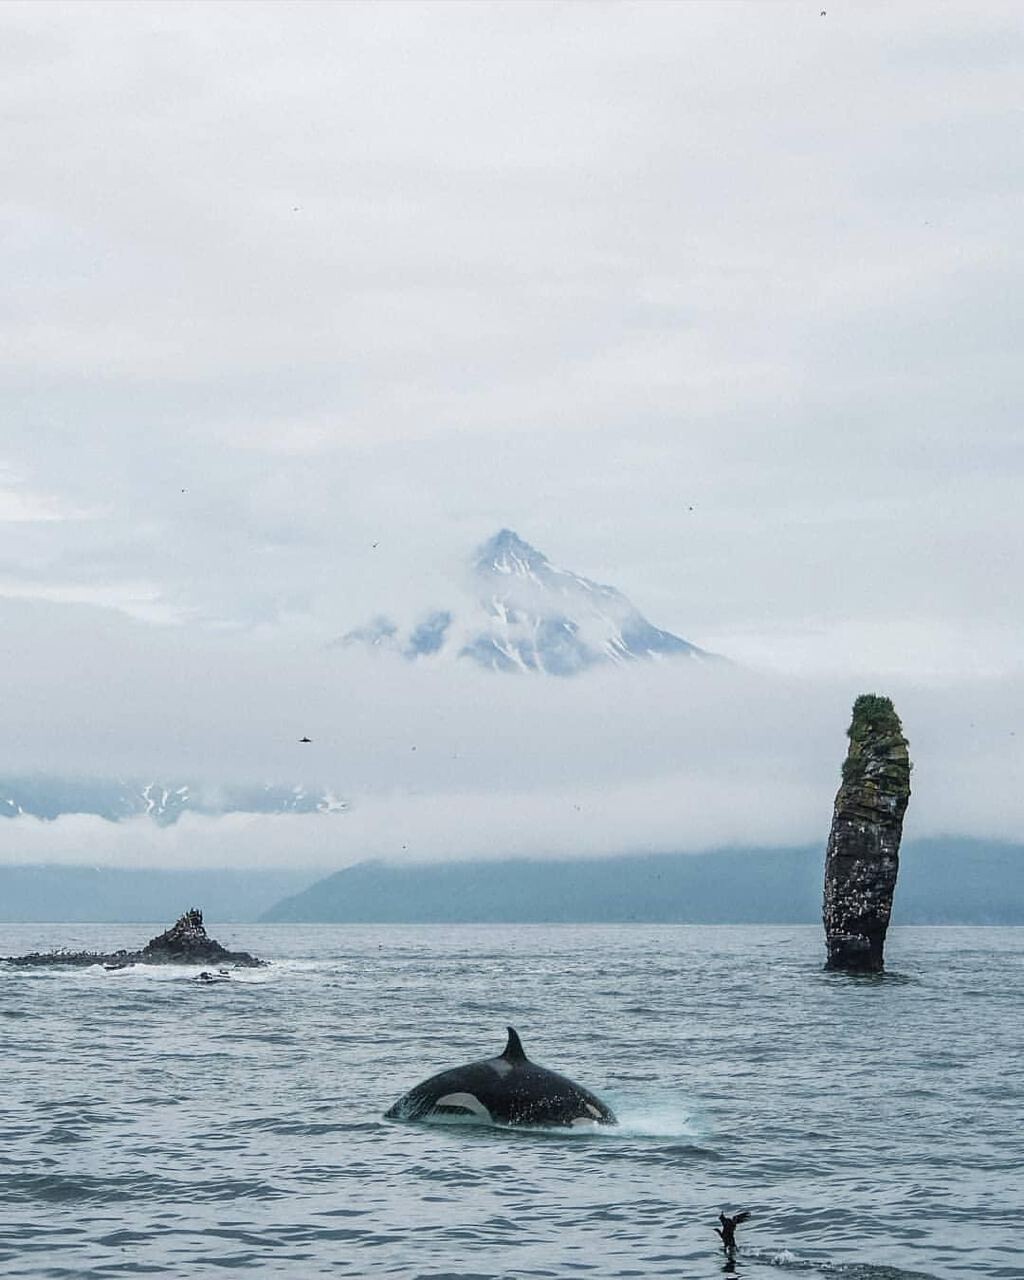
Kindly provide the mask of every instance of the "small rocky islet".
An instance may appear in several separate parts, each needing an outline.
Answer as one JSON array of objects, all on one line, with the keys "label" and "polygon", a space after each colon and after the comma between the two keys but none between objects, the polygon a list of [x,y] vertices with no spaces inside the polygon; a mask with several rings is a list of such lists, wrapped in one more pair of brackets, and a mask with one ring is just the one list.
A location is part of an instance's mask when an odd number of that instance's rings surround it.
[{"label": "small rocky islet", "polygon": [[119,969],[134,965],[156,965],[179,964],[229,966],[246,968],[263,967],[268,963],[246,952],[229,951],[206,933],[201,909],[193,908],[184,913],[169,929],[152,939],[141,949],[133,951],[123,949],[110,953],[59,950],[48,952],[34,952],[21,956],[4,958],[8,964],[25,967],[83,967],[102,965],[108,969]]}]

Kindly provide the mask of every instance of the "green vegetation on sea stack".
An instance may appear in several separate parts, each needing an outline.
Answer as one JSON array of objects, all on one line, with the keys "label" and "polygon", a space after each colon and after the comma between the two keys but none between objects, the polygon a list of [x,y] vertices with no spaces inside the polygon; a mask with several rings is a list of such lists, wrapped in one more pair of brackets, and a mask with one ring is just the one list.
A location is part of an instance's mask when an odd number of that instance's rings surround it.
[{"label": "green vegetation on sea stack", "polygon": [[851,745],[842,767],[842,782],[850,786],[873,786],[881,780],[909,791],[909,781],[911,770],[907,740],[904,736],[901,722],[889,697],[872,694],[858,696],[854,704],[851,723],[847,733]]}]

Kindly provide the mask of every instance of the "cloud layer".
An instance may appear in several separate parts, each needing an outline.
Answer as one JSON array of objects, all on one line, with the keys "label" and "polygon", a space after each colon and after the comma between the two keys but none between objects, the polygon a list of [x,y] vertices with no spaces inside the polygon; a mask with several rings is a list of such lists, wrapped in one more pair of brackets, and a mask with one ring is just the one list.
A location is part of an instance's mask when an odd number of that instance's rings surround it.
[{"label": "cloud layer", "polygon": [[[726,664],[661,663],[612,669],[569,680],[493,675],[456,660],[408,664],[392,654],[255,645],[228,634],[197,649],[175,647],[179,632],[115,619],[96,609],[94,630],[52,633],[50,653],[38,646],[40,623],[25,632],[36,662],[62,679],[63,702],[47,707],[44,683],[9,689],[4,700],[21,733],[0,752],[3,772],[86,772],[142,778],[298,782],[328,786],[351,803],[351,811],[335,816],[203,818],[186,814],[173,829],[72,817],[49,824],[21,818],[0,823],[0,855],[4,860],[112,862],[118,865],[263,865],[331,867],[371,856],[398,859],[699,849],[724,844],[778,844],[822,840],[827,831],[852,698],[867,687],[890,693],[903,717],[916,766],[909,828],[919,835],[958,832],[1013,839],[1017,835],[1023,739],[1015,715],[1024,683],[1019,676],[935,684],[785,677]],[[69,644],[78,655],[76,670],[61,669]],[[61,607],[38,606],[63,617]]]},{"label": "cloud layer", "polygon": [[[4,768],[286,778],[312,770],[363,802],[336,825],[136,833],[137,846],[161,858],[310,857],[318,861],[405,843],[431,852],[619,847],[812,837],[831,787],[851,696],[877,686],[896,694],[920,763],[913,813],[938,826],[1009,833],[1022,603],[1021,266],[1019,89],[1024,40],[1014,4],[874,7],[774,5],[113,5],[5,5],[0,60],[8,181],[0,211],[4,427],[0,448],[0,616],[4,639]],[[661,671],[621,681],[500,685],[441,670],[349,665],[325,643],[380,612],[413,616],[442,602],[474,545],[508,524],[561,564],[622,588],[653,622],[760,673],[698,688]],[[0,830],[2,857],[126,848],[131,834],[60,824],[40,832]],[[292,749],[302,731],[316,740],[300,765]]]}]

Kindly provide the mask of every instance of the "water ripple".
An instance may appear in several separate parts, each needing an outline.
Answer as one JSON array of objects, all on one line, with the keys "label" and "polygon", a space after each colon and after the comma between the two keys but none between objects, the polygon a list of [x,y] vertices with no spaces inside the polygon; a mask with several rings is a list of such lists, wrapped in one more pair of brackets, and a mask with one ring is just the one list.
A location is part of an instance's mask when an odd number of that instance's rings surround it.
[{"label": "water ripple", "polygon": [[[5,1072],[0,1138],[0,1270],[14,1280],[99,1280],[127,1276],[395,1277],[401,1280],[521,1280],[568,1276],[718,1279],[726,1263],[713,1230],[719,1210],[750,1209],[734,1274],[760,1280],[791,1270],[810,1280],[1019,1280],[1021,1134],[1024,1122],[1019,1056],[1024,930],[896,930],[889,946],[896,976],[860,981],[822,973],[818,930],[661,927],[272,928],[232,929],[231,942],[276,960],[258,979],[202,990],[190,971],[32,972],[0,966]],[[406,1126],[383,1121],[382,1112],[410,1083],[439,1068],[498,1050],[508,1021],[519,1026],[531,1055],[605,1094],[623,1121],[618,1128],[576,1133]],[[0,954],[61,942],[36,926],[2,926]],[[95,929],[104,946],[130,944],[138,930]]]}]

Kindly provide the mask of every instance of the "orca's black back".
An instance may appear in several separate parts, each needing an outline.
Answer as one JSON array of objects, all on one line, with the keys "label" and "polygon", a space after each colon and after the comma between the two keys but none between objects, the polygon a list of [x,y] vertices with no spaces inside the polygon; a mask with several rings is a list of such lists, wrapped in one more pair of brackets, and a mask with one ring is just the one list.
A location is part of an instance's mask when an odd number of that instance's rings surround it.
[{"label": "orca's black back", "polygon": [[437,1105],[440,1099],[453,1094],[469,1094],[485,1107],[495,1122],[513,1125],[567,1126],[580,1119],[596,1123],[613,1124],[617,1121],[610,1109],[594,1095],[571,1080],[524,1058],[510,1062],[504,1056],[474,1062],[442,1072],[416,1086],[396,1102],[385,1114],[389,1119],[418,1120],[432,1114],[473,1114],[472,1108],[456,1105]]}]

